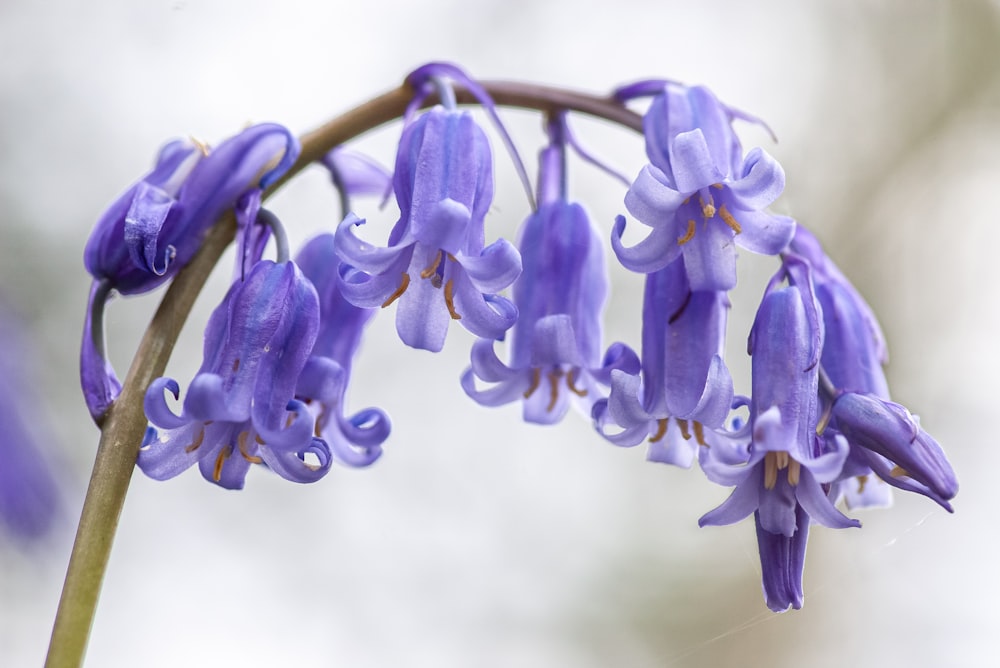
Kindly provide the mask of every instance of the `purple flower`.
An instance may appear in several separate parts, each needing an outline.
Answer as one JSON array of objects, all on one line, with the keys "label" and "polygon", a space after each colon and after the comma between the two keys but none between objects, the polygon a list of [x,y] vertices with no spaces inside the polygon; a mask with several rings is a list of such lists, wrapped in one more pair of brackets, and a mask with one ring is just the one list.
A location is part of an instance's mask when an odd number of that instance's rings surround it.
[{"label": "purple flower", "polygon": [[365,222],[351,214],[339,226],[336,235],[338,253],[346,265],[341,269],[343,294],[348,301],[360,307],[386,307],[397,301],[396,329],[406,345],[437,352],[442,349],[450,320],[457,320],[470,332],[484,338],[500,338],[518,317],[511,302],[494,294],[511,284],[521,271],[521,260],[511,243],[501,239],[485,247],[484,219],[493,196],[492,160],[487,138],[468,113],[436,107],[405,128],[396,161],[394,186],[401,217],[390,234],[387,248],[377,248],[356,237],[352,228]]},{"label": "purple flower", "polygon": [[0,300],[0,525],[17,539],[28,540],[41,537],[51,528],[59,513],[60,499],[56,481],[49,467],[44,450],[46,431],[38,414],[39,404],[31,398],[32,371],[29,367],[30,352],[13,313],[6,309]]},{"label": "purple flower", "polygon": [[152,290],[166,281],[191,259],[200,246],[205,232],[225,212],[238,206],[255,210],[259,204],[261,191],[282,175],[299,155],[299,144],[285,127],[274,124],[261,124],[250,127],[213,150],[191,141],[173,141],[161,150],[153,170],[125,192],[99,219],[85,248],[84,264],[95,280],[91,288],[81,349],[81,381],[87,405],[95,421],[105,413],[120,391],[120,384],[104,354],[103,310],[112,293],[135,294]]},{"label": "purple flower", "polygon": [[643,120],[650,164],[643,168],[624,200],[629,211],[643,223],[653,228],[647,239],[629,248],[622,243],[626,219],[618,217],[612,237],[613,248],[621,263],[635,272],[655,273],[682,255],[692,291],[726,291],[736,286],[736,245],[758,253],[775,255],[788,244],[794,231],[793,219],[763,212],[784,190],[784,172],[775,160],[758,147],[741,160],[742,149],[730,123],[737,114],[720,103],[708,89],[700,87],[687,88],[667,83],[653,101]]},{"label": "purple flower", "polygon": [[774,611],[801,606],[801,577],[808,518],[832,528],[861,526],[838,511],[827,496],[828,485],[840,476],[849,448],[842,436],[818,438],[818,360],[824,332],[806,266],[789,259],[784,267],[791,284],[781,289],[773,283],[768,287],[751,331],[749,349],[752,356],[752,391],[748,429],[734,434],[729,445],[718,443],[701,451],[701,467],[713,482],[736,487],[725,503],[701,517],[700,526],[731,524],[754,513],[757,524],[766,604]]},{"label": "purple flower", "polygon": [[164,389],[179,397],[178,382],[166,377],[155,380],[146,392],[145,409],[151,424],[164,430],[162,434],[150,429],[139,455],[138,466],[150,477],[161,480],[173,477],[197,462],[205,479],[231,489],[242,489],[250,465],[263,463],[287,480],[310,483],[324,476],[330,467],[330,450],[325,442],[313,436],[314,421],[306,405],[294,398],[297,384],[315,342],[319,326],[319,305],[315,289],[293,263],[262,261],[256,264],[243,281],[235,283],[212,315],[206,328],[203,364],[190,385],[180,415],[176,415],[165,402]]},{"label": "purple flower", "polygon": [[[733,400],[732,378],[722,358],[729,301],[722,291],[693,291],[688,281],[683,257],[679,257],[665,268],[647,275],[644,294],[642,336],[642,375],[612,372],[611,391],[607,401],[595,405],[593,414],[598,431],[615,444],[634,447],[648,437],[650,460],[690,467],[696,443],[705,445],[705,429],[721,427]],[[613,423],[623,429],[617,433],[608,433],[606,427]]]},{"label": "purple flower", "polygon": [[[602,391],[599,384],[608,385],[612,368],[622,368],[638,373],[638,358],[624,344],[612,344],[602,361],[602,314],[608,290],[608,278],[602,242],[581,205],[567,201],[565,189],[565,148],[561,121],[553,121],[553,143],[541,152],[538,191],[539,209],[530,215],[520,229],[518,244],[524,269],[513,285],[513,295],[519,318],[513,327],[510,365],[505,365],[495,354],[493,338],[482,338],[473,345],[470,368],[462,375],[462,387],[471,398],[485,406],[496,406],[521,400],[525,421],[550,425],[563,419],[574,396],[585,403],[585,414]],[[494,385],[482,391],[476,387],[476,379]]]},{"label": "purple flower", "polygon": [[353,306],[342,297],[338,277],[338,261],[333,234],[325,234],[312,239],[298,254],[296,261],[302,272],[314,285],[319,297],[320,325],[312,352],[299,379],[296,391],[297,396],[307,401],[316,418],[315,434],[328,443],[335,458],[343,463],[357,467],[371,465],[382,453],[381,445],[390,433],[390,420],[384,412],[376,408],[367,408],[349,417],[345,417],[344,398],[350,377],[352,363],[364,329],[374,314],[374,310]]}]

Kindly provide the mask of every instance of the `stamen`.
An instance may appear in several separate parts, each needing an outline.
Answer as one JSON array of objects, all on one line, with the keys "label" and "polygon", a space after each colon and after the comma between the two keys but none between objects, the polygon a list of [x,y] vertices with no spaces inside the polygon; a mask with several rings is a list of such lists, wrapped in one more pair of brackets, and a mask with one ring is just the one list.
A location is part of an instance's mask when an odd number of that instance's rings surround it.
[{"label": "stamen", "polygon": [[240,359],[238,358],[234,360],[232,367],[232,372],[234,373],[238,371],[240,366]]},{"label": "stamen", "polygon": [[695,222],[692,218],[687,221],[687,230],[685,234],[677,239],[678,245],[682,245],[690,241],[694,237],[695,233]]},{"label": "stamen", "polygon": [[575,368],[571,368],[567,375],[567,386],[576,396],[584,397],[588,395],[588,390],[584,388],[577,388],[575,385],[577,369]]},{"label": "stamen", "polygon": [[193,136],[189,136],[189,140],[199,149],[203,156],[208,157],[210,149],[209,145],[205,142]]},{"label": "stamen", "polygon": [[329,412],[325,404],[315,422],[314,436],[321,437],[322,430],[325,428],[329,418]]},{"label": "stamen", "polygon": [[444,290],[444,295],[447,308],[452,319],[458,320],[461,319],[461,315],[456,311],[453,300],[454,292],[454,279],[449,279],[445,285]]},{"label": "stamen", "polygon": [[562,375],[561,369],[557,368],[547,374],[550,382],[550,401],[547,407],[547,412],[551,412],[557,404],[559,393],[559,381]]},{"label": "stamen", "polygon": [[403,272],[399,287],[382,303],[381,308],[386,308],[402,295],[408,287],[410,280],[409,273]]},{"label": "stamen", "polygon": [[801,465],[799,462],[793,459],[788,464],[788,470],[787,477],[789,484],[793,487],[797,485],[800,479]]},{"label": "stamen", "polygon": [[204,439],[205,433],[205,428],[206,427],[202,426],[197,435],[191,444],[185,447],[185,453],[190,453],[196,451],[202,444]]},{"label": "stamen", "polygon": [[540,384],[541,378],[541,369],[536,367],[532,371],[532,378],[528,389],[522,394],[525,399],[529,398],[536,391]]},{"label": "stamen", "polygon": [[775,454],[775,458],[777,465],[778,470],[783,470],[789,466],[789,454],[785,451],[776,451]]},{"label": "stamen", "polygon": [[699,203],[701,204],[703,216],[707,219],[714,217],[716,213],[716,209],[713,201],[710,201],[707,204],[703,198],[699,197]]},{"label": "stamen", "polygon": [[861,475],[856,477],[858,484],[858,494],[862,494],[867,483],[868,479],[868,475]]},{"label": "stamen", "polygon": [[711,185],[711,187],[719,190],[723,189],[723,185],[720,183],[715,183]]},{"label": "stamen", "polygon": [[658,427],[656,432],[653,436],[649,438],[649,443],[654,443],[659,442],[663,438],[667,431],[669,418],[662,418],[657,420]]},{"label": "stamen", "polygon": [[816,435],[822,435],[828,425],[832,415],[832,405],[825,408],[817,424],[816,431]]},{"label": "stamen", "polygon": [[742,229],[740,225],[732,215],[726,208],[724,204],[718,209],[718,214],[729,227],[737,234],[741,233]]},{"label": "stamen", "polygon": [[265,441],[263,440],[259,434],[255,434],[255,442],[260,445],[266,445]]},{"label": "stamen", "polygon": [[695,420],[693,423],[694,434],[698,444],[704,446],[708,446],[704,439],[704,429],[703,424]]},{"label": "stamen", "polygon": [[259,464],[263,462],[261,457],[250,455],[247,448],[247,440],[249,436],[249,431],[244,429],[238,436],[238,446],[240,453],[246,461],[252,464]]},{"label": "stamen", "polygon": [[675,418],[677,423],[680,428],[682,436],[685,440],[690,440],[691,435],[688,429],[688,420],[678,419]]},{"label": "stamen", "polygon": [[290,427],[294,421],[298,416],[297,412],[291,411],[287,417],[285,425],[286,429]]},{"label": "stamen", "polygon": [[889,473],[890,476],[895,478],[902,477],[910,477],[908,472],[900,466],[896,465]]},{"label": "stamen", "polygon": [[778,470],[776,454],[778,454],[772,451],[765,454],[764,463],[764,481],[763,479],[764,488],[768,490],[774,489],[777,481],[777,474]]},{"label": "stamen", "polygon": [[213,479],[215,482],[219,482],[221,478],[222,468],[225,461],[231,456],[233,449],[233,445],[229,444],[221,449],[216,459],[213,474]]},{"label": "stamen", "polygon": [[443,251],[439,250],[431,264],[420,273],[421,277],[425,279],[429,278],[436,273],[437,270],[441,263]]}]

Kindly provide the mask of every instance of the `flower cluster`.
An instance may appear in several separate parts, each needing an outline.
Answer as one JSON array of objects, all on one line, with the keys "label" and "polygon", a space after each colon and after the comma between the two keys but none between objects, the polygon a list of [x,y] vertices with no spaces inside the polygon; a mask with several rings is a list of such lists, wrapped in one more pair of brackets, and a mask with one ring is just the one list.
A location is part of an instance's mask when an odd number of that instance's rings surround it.
[{"label": "flower cluster", "polygon": [[[494,189],[491,143],[473,114],[457,106],[455,86],[474,97],[495,123],[524,181],[528,177],[485,89],[451,64],[430,64],[407,77],[414,94],[406,110],[393,173],[348,148],[337,147],[323,158],[344,206],[340,223],[290,256],[283,226],[261,203],[261,191],[285,173],[298,156],[298,143],[280,125],[255,125],[211,152],[197,142],[173,142],[161,151],[153,170],[122,196],[99,221],[85,255],[93,281],[81,363],[85,396],[96,419],[114,402],[119,385],[104,356],[101,314],[110,292],[139,293],[162,284],[191,258],[209,224],[229,210],[238,222],[236,278],[206,327],[203,362],[177,411],[168,404],[181,396],[179,382],[157,378],[144,396],[149,426],[137,465],[154,479],[171,478],[197,462],[204,478],[226,488],[241,488],[252,464],[260,464],[291,481],[312,482],[326,475],[333,462],[365,467],[379,458],[391,426],[385,412],[371,407],[348,416],[344,397],[365,326],[381,310],[393,308],[398,336],[409,347],[442,351],[452,320],[476,336],[460,386],[483,407],[520,402],[526,422],[559,423],[574,405],[606,440],[620,446],[648,445],[647,459],[689,468],[696,458],[709,481],[734,488],[726,502],[701,516],[700,525],[728,524],[754,515],[767,605],[775,611],[801,607],[804,557],[811,522],[838,529],[861,526],[838,509],[889,504],[889,487],[922,493],[948,510],[958,484],[942,450],[905,408],[891,401],[883,369],[886,345],[873,312],[804,227],[767,209],[782,193],[786,176],[778,163],[759,147],[745,153],[733,125],[760,120],[724,104],[707,88],[653,79],[621,88],[611,98],[622,110],[639,98],[651,98],[643,119],[647,163],[623,193],[624,206],[650,233],[632,247],[622,240],[628,221],[620,215],[611,227],[610,246],[620,265],[645,276],[640,354],[619,341],[605,347],[602,322],[609,286],[605,238],[568,187],[567,152],[596,163],[570,132],[568,109],[549,107],[533,196],[514,243],[486,236]],[[730,290],[736,285],[737,247],[779,259],[780,268],[766,287],[749,338],[752,374],[749,396],[738,395],[724,358]],[[365,239],[351,196],[394,197],[400,214],[381,246]],[[262,259],[270,237],[277,241],[277,261]],[[423,110],[434,95],[441,103]]]}]

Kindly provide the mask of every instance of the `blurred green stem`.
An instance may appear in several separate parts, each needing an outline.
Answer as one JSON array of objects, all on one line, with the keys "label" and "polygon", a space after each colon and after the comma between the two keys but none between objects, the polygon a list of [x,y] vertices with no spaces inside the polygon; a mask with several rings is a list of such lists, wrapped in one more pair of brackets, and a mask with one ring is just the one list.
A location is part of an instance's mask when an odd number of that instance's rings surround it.
[{"label": "blurred green stem", "polygon": [[[197,296],[235,233],[235,219],[231,213],[218,222],[209,232],[199,253],[172,281],[139,346],[119,396],[103,419],[101,437],[57,612],[46,663],[47,668],[72,668],[82,664],[111,548],[147,422],[143,408],[144,392],[153,379],[163,375],[172,350]],[[336,146],[401,116],[412,97],[412,91],[404,85],[355,108],[303,137],[300,157],[284,176],[264,193],[265,198],[311,163],[317,161]],[[497,104],[529,108],[549,113],[565,109],[588,113],[641,132],[641,117],[613,100],[549,87],[504,82],[481,82]],[[456,90],[459,103],[476,103],[466,90]]]}]

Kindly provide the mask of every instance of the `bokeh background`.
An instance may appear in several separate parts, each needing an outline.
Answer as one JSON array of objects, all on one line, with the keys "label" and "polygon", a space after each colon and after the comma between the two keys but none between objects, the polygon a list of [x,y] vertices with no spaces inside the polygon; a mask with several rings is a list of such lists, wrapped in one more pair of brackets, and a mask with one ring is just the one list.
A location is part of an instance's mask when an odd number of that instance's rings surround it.
[{"label": "bokeh background", "polygon": [[[421,3],[198,0],[5,1],[0,6],[0,289],[29,325],[39,365],[31,382],[38,425],[64,486],[64,515],[49,538],[27,549],[0,535],[0,666],[41,664],[98,435],[79,399],[76,356],[88,282],[80,260],[85,238],[103,208],[148,167],[158,146],[175,135],[218,141],[251,121],[275,120],[302,132],[400,81],[407,71],[426,60],[455,60],[476,76],[546,82],[597,92],[650,75],[710,85],[722,99],[765,118],[781,140],[744,125],[745,146],[763,145],[785,165],[788,189],[775,207],[811,227],[881,316],[891,346],[890,387],[947,449],[963,485],[952,517],[924,499],[897,496],[894,509],[859,512],[863,530],[813,531],[806,565],[806,608],[776,616],[763,605],[752,523],[698,530],[696,519],[727,496],[699,473],[644,462],[643,449],[621,450],[602,441],[579,415],[552,429],[523,425],[517,407],[483,410],[464,396],[456,380],[467,364],[469,337],[455,327],[442,355],[407,350],[396,340],[390,312],[377,319],[364,344],[348,399],[353,408],[377,404],[392,414],[395,428],[382,460],[369,470],[335,469],[318,485],[297,486],[256,470],[240,494],[209,486],[194,470],[166,484],[134,477],[87,654],[91,666],[692,666],[995,665],[1000,624],[995,474],[1000,458],[994,435],[1000,322],[992,265],[1000,171],[1000,6],[988,1],[881,0],[645,2],[427,0]],[[297,241],[337,223],[338,204],[324,174],[310,170],[271,201]],[[743,392],[749,389],[743,342],[772,261],[744,254],[730,325],[729,363]],[[114,301],[107,324],[112,356],[122,375],[158,297]],[[573,125],[590,148],[630,175],[643,164],[642,144],[633,134],[582,120]],[[207,285],[169,370],[185,386],[200,362],[201,327],[225,288],[228,266]],[[638,344],[641,279],[615,267],[607,337]],[[618,184],[575,160],[572,185],[605,230],[623,208]],[[498,149],[498,191],[488,235],[512,237],[527,207],[508,161]],[[541,138],[536,114],[505,113],[531,170]],[[360,143],[389,165],[399,126],[392,126]],[[372,217],[391,223],[391,209]]]}]

